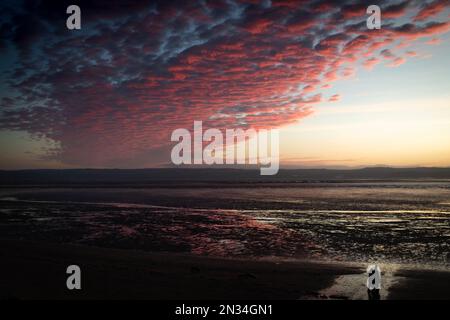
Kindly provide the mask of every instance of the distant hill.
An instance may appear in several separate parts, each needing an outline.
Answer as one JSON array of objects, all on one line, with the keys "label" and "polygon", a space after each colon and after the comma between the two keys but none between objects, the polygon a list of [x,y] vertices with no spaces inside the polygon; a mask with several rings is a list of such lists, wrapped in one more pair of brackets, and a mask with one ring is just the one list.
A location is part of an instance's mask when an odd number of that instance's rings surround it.
[{"label": "distant hill", "polygon": [[261,176],[259,170],[206,168],[191,169],[181,168],[153,169],[77,169],[55,170],[32,170],[0,171],[0,186],[6,186],[32,185],[63,186],[138,186],[168,184],[173,185],[178,184],[201,183],[274,183],[329,182],[367,180],[382,180],[386,181],[403,180],[450,180],[450,168],[404,168],[373,167],[360,169],[281,169],[276,176]]}]

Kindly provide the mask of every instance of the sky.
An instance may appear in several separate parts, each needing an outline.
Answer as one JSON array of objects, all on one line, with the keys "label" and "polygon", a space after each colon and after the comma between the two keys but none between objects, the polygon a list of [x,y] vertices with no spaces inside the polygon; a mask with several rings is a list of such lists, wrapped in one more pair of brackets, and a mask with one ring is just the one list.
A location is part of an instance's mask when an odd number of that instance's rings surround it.
[{"label": "sky", "polygon": [[[398,166],[450,166],[450,32],[450,6],[448,1],[336,1],[324,0],[302,1],[62,1],[3,1],[0,7],[0,169],[47,168],[129,168],[162,167],[170,165],[171,133],[178,128],[193,129],[193,121],[203,121],[205,128],[280,129],[280,163],[287,167],[356,167],[380,165]],[[81,30],[67,30],[66,7],[76,3],[81,8]],[[381,29],[368,30],[366,8],[373,3],[381,7]]]}]

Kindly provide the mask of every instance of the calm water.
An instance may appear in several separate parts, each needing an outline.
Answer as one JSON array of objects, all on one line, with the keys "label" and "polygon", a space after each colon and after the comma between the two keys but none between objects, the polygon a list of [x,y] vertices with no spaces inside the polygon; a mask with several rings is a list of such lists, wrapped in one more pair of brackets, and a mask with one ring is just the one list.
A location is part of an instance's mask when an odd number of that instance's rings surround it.
[{"label": "calm water", "polygon": [[99,246],[156,251],[189,252],[194,254],[222,256],[313,258],[325,259],[420,263],[450,266],[450,183],[336,183],[332,184],[308,184],[294,187],[287,185],[274,188],[263,188],[251,187],[176,189],[28,189],[0,191],[0,235],[4,238],[40,240],[62,243],[75,243]]}]

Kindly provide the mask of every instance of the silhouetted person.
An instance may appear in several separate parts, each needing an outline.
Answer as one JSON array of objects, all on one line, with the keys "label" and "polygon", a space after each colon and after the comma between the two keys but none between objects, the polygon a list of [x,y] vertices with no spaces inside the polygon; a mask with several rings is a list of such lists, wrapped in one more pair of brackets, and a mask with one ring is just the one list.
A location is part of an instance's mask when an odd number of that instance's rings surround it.
[{"label": "silhouetted person", "polygon": [[368,300],[380,300],[380,290],[378,289],[371,289],[373,290],[368,289],[367,291],[368,295]]}]

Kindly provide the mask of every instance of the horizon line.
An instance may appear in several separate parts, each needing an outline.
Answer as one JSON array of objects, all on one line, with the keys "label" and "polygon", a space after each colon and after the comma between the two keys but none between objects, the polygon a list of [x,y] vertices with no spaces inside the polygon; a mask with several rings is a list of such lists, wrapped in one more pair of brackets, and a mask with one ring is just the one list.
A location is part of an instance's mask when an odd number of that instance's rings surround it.
[{"label": "horizon line", "polygon": [[[177,170],[183,169],[192,170],[238,170],[242,171],[247,170],[259,170],[258,167],[247,168],[239,167],[204,167],[184,166],[182,167],[156,167],[134,168],[97,168],[91,167],[69,168],[32,168],[10,169],[0,169],[0,171],[6,172],[23,171],[60,171],[83,170],[124,170]],[[297,168],[289,167],[280,167],[280,170],[350,170],[379,169],[395,169],[399,170],[406,169],[450,169],[450,166],[408,166],[402,167],[378,165],[380,166],[373,166],[351,167],[344,166],[340,167],[295,167]]]}]

